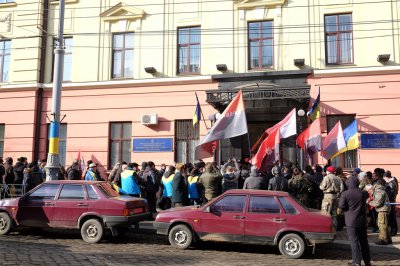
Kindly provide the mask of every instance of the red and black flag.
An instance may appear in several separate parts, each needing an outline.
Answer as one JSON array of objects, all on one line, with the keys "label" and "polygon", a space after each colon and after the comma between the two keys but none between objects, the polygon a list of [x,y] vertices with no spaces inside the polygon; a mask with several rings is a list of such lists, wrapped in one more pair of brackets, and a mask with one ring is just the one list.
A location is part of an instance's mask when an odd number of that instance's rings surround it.
[{"label": "red and black flag", "polygon": [[196,158],[204,158],[213,156],[215,149],[215,144],[211,143],[220,140],[230,138],[242,135],[248,133],[247,122],[243,98],[242,91],[239,91],[235,97],[212,127],[205,137],[196,148]]}]

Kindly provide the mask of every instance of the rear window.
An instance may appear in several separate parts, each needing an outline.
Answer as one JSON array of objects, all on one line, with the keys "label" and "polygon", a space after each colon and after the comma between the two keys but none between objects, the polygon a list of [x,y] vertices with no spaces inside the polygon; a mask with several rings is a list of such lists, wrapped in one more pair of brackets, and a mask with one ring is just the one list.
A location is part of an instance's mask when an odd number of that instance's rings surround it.
[{"label": "rear window", "polygon": [[101,184],[96,184],[106,197],[118,197],[119,195],[119,193],[112,188],[112,186],[108,183],[99,183]]}]

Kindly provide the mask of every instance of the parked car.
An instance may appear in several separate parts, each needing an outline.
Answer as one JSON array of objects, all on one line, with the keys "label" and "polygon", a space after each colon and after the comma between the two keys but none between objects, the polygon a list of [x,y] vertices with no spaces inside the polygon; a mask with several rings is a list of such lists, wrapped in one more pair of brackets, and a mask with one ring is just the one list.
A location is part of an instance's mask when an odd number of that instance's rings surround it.
[{"label": "parked car", "polygon": [[256,244],[264,244],[277,245],[281,253],[289,258],[300,258],[303,254],[307,245],[314,245],[318,243],[325,243],[333,241],[335,237],[335,233],[331,217],[323,214],[316,210],[309,210],[286,192],[254,190],[229,190],[203,207],[195,206],[170,209],[159,213],[156,218],[154,226],[158,234],[167,235],[171,245],[177,248],[184,249],[188,248],[194,241],[204,240],[238,242]]},{"label": "parked car", "polygon": [[127,231],[131,225],[151,218],[146,200],[127,196],[121,196],[113,189],[109,183],[96,181],[74,181],[65,180],[61,181],[52,181],[41,184],[23,196],[18,198],[0,200],[0,235],[8,234],[13,228],[21,226],[45,228],[45,227],[62,228],[76,228],[80,229],[83,240],[89,243],[96,243],[102,239],[105,229],[110,229],[113,235]]}]

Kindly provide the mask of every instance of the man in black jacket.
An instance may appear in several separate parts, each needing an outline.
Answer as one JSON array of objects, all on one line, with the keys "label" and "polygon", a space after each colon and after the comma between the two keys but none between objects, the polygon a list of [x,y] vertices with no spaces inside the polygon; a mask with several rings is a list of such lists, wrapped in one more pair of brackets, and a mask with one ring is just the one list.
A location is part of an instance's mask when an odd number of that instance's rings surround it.
[{"label": "man in black jacket", "polygon": [[348,189],[341,194],[339,203],[339,207],[344,211],[346,227],[349,240],[351,244],[352,256],[352,262],[348,265],[357,266],[361,266],[361,259],[360,252],[366,266],[370,266],[371,262],[367,237],[367,230],[366,209],[367,211],[366,201],[368,197],[367,193],[360,190],[358,186],[360,181],[354,175],[345,181]]}]

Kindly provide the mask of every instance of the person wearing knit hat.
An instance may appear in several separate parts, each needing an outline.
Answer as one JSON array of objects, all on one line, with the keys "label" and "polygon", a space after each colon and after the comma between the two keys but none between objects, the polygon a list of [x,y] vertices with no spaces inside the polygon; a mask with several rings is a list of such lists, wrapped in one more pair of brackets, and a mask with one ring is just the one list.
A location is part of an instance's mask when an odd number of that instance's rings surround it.
[{"label": "person wearing knit hat", "polygon": [[343,192],[344,188],[342,180],[334,174],[335,169],[332,165],[326,168],[327,175],[323,179],[320,185],[320,189],[323,191],[324,195],[321,208],[321,212],[325,214],[331,214],[334,226],[337,227],[337,218],[336,220],[338,201],[338,194]]}]

